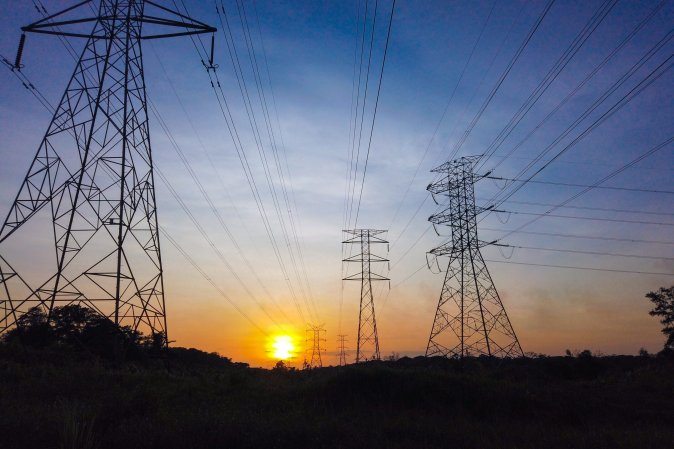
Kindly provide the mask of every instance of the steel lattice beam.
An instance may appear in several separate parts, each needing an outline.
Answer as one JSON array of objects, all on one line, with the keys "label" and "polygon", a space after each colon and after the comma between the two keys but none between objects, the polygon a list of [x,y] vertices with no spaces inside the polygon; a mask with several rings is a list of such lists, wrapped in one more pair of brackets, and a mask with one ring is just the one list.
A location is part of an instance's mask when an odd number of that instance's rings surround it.
[{"label": "steel lattice beam", "polygon": [[380,352],[376,321],[372,281],[389,281],[389,278],[380,275],[371,271],[371,264],[379,262],[389,262],[389,260],[371,253],[370,246],[389,242],[377,236],[387,232],[386,230],[366,229],[344,230],[344,232],[353,236],[341,243],[346,244],[360,244],[360,254],[343,259],[343,262],[355,262],[361,264],[361,272],[346,277],[342,280],[361,280],[361,292],[359,314],[358,337],[356,355],[356,363],[368,360],[380,360]]},{"label": "steel lattice beam", "polygon": [[[146,39],[176,35],[215,32],[214,28],[146,0],[102,0],[94,17],[81,15],[90,2],[86,1],[22,28],[22,31],[85,38],[86,42],[75,69],[0,231],[0,333],[12,328],[23,313],[36,306],[44,309],[50,317],[54,307],[75,303],[91,308],[121,326],[128,326],[141,332],[166,334],[167,329],[161,254],[141,41]],[[21,242],[38,231],[51,236],[51,249],[47,248],[40,258],[45,258],[53,251],[54,262],[48,273],[33,273],[30,266],[16,269],[7,260],[10,256],[7,247],[13,240]],[[156,28],[174,27],[177,33],[146,32],[147,25]],[[160,20],[146,11],[147,5],[167,16]],[[74,27],[94,23],[91,32],[73,31]]]},{"label": "steel lattice beam", "polygon": [[485,244],[478,239],[476,216],[484,210],[475,206],[474,183],[482,177],[474,174],[473,170],[479,156],[461,158],[446,163],[431,171],[441,174],[441,178],[427,188],[433,195],[442,197],[447,205],[443,211],[428,218],[435,225],[447,225],[451,232],[451,241],[429,252],[436,256],[447,255],[449,259],[443,285],[426,351],[427,356],[437,355],[462,358],[468,356],[521,357],[523,352],[480,251]]}]

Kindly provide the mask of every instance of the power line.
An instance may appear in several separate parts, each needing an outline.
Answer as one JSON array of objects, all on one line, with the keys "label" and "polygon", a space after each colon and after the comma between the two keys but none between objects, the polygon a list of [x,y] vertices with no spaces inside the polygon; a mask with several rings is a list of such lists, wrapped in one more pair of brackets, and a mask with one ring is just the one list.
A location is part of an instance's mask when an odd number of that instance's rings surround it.
[{"label": "power line", "polygon": [[[471,105],[487,76],[504,47],[510,36],[524,9],[525,4],[523,4],[519,11],[517,18],[512,23],[504,39],[501,40],[498,48],[492,58],[488,68],[483,71],[483,75],[478,86],[474,91],[471,98],[467,103],[461,115],[461,119],[466,113],[469,105]],[[408,228],[410,224],[418,214],[422,207],[430,197],[430,193],[427,193],[423,201],[422,205],[419,206],[406,225],[393,242],[392,248]],[[542,12],[537,21],[529,31],[528,36],[532,36],[554,1],[552,0]],[[492,99],[494,94],[499,90],[500,86],[507,75],[506,68],[499,77],[496,84],[492,89]],[[518,57],[518,53],[524,50],[530,40],[525,38],[515,55],[510,61],[513,65]],[[451,152],[449,159],[454,158],[459,149],[456,145]],[[457,120],[449,135],[452,137],[458,125],[459,120]],[[479,121],[481,114],[477,113],[473,120],[475,124]],[[491,101],[491,98],[482,104],[485,109]],[[394,227],[395,217],[391,223],[390,227]],[[437,161],[436,165],[442,162]],[[470,131],[465,131],[470,135]]]},{"label": "power line", "polygon": [[[222,2],[220,2],[220,9],[216,9],[227,43],[227,47],[247,113],[248,119],[256,144],[259,157],[263,167],[266,181],[281,228],[281,232],[289,255],[292,268],[297,279],[308,313],[317,319],[318,313],[313,298],[307,296],[300,276],[297,262],[290,242],[289,235],[281,209],[264,148],[264,146],[245,78],[232,32],[227,13]],[[249,30],[242,8],[237,2],[241,23],[258,94],[274,157],[288,210],[290,207],[281,167],[275,147],[273,131],[270,127],[266,105],[253,48]],[[257,196],[258,208],[263,216],[268,234],[272,240],[272,245],[277,245],[271,229],[261,197],[258,191]],[[216,71],[214,74],[220,94],[227,107],[230,120],[233,124],[233,119],[226,104],[225,96]],[[277,259],[281,262],[282,258],[280,250],[276,247]],[[254,181],[253,174],[249,167],[247,177]],[[294,229],[294,222],[291,217],[291,227],[296,237],[298,233]],[[239,152],[245,157],[242,145]],[[305,279],[308,286],[308,278],[305,271]],[[247,160],[244,165],[248,166]]]},{"label": "power line", "polygon": [[231,299],[212,279],[199,264],[190,257],[189,253],[185,251],[169,233],[160,225],[160,230],[162,233],[169,241],[180,253],[208,283],[212,285],[215,290],[242,316],[254,327],[264,335],[268,336],[269,334],[238,306]]},{"label": "power line", "polygon": [[[482,26],[478,35],[464,64],[459,77],[451,92],[450,96],[436,125],[422,156],[417,165],[410,181],[394,213],[391,225],[395,222],[403,204],[416,178],[421,166],[427,155],[453,100],[460,84],[475,53],[477,47],[483,36],[495,8],[497,1],[495,0],[492,5]],[[403,231],[398,235],[402,235]]]},{"label": "power line", "polygon": [[560,218],[582,220],[599,221],[610,222],[634,224],[659,225],[664,226],[674,226],[674,223],[664,222],[658,222],[639,220],[632,220],[618,219],[595,217],[573,216],[547,213],[539,213],[519,211],[510,211],[495,209],[489,210],[494,213],[501,213],[518,215],[522,215],[542,217]]},{"label": "power line", "polygon": [[[622,50],[625,46],[656,14],[664,5],[669,0],[662,0],[611,52],[571,91],[567,94],[565,98],[561,101],[521,140],[504,156],[498,156],[502,160],[492,168],[492,171],[497,168],[526,142],[530,138],[554,115],[588,83],[616,54]],[[489,157],[494,157],[497,147]],[[533,159],[535,163],[540,157]],[[487,161],[485,160],[481,166]]]},{"label": "power line", "polygon": [[[152,101],[148,99],[151,110],[192,178],[226,233],[237,249],[258,282],[272,301],[278,307],[264,285],[255,272],[214,205],[210,197],[194,172],[189,161],[173,136],[160,113]],[[272,322],[278,325],[262,304],[258,302],[240,277],[226,260],[224,256],[204,230],[170,182],[157,166],[155,170],[183,210],[193,222],[208,244],[213,248],[217,255],[240,284]],[[214,165],[194,127],[193,123],[168,76],[164,65],[155,52],[160,65],[173,91],[188,119],[211,164],[215,170]],[[69,41],[59,36],[60,40],[72,58],[77,60],[77,54]],[[47,109],[54,110],[46,99],[31,83],[31,85],[40,98],[44,98],[48,105]],[[279,308],[279,312],[285,317],[284,312]],[[46,10],[42,4],[42,11],[46,14]],[[39,8],[35,5],[39,12]]]},{"label": "power line", "polygon": [[489,94],[459,140],[456,142],[448,159],[452,160],[461,148],[491,102],[522,53],[528,45],[555,2],[555,0],[549,0],[544,9],[537,19],[537,20],[528,33],[524,40],[511,59]]},{"label": "power line", "polygon": [[[296,307],[298,314],[303,322],[305,322],[304,315],[297,300],[297,296],[291,282],[277,242],[258,189],[240,137],[216,70],[211,75],[211,68],[205,63],[203,53],[208,60],[208,53],[202,41],[199,39],[201,50],[193,38],[192,43],[207,71],[208,76],[219,107],[233,143],[259,212],[276,258]],[[247,96],[247,88],[244,101],[256,142],[258,146],[258,153],[262,152],[260,135],[253,118],[251,119],[252,104]],[[235,47],[236,63],[232,55],[232,50],[227,39],[229,51],[242,95],[244,95],[241,85],[241,81],[236,66],[241,67],[237,56]],[[264,161],[264,155],[260,154],[269,186],[268,169]],[[219,13],[216,2],[216,10],[222,24],[222,18]],[[181,0],[183,7],[187,12],[186,4]],[[282,216],[278,217],[283,226]],[[273,191],[271,199],[275,199]],[[311,313],[311,309],[307,308],[307,312]],[[243,70],[240,75],[243,76]],[[245,79],[243,82],[245,88]]]},{"label": "power line", "polygon": [[526,246],[514,245],[504,245],[504,246],[516,249],[523,249],[543,251],[556,252],[579,254],[613,257],[638,258],[639,259],[666,260],[674,260],[674,257],[668,257],[654,256],[630,254],[593,251],[576,250],[553,248]]},{"label": "power line", "polygon": [[554,237],[582,239],[609,241],[621,242],[638,243],[665,245],[674,245],[674,241],[651,240],[645,239],[637,239],[602,236],[593,236],[585,235],[550,232],[529,231],[517,230],[499,229],[483,227],[482,230],[487,231],[506,233],[506,235],[519,234],[534,235]]},{"label": "power line", "polygon": [[[674,141],[674,136],[670,138],[650,149],[641,155],[613,171],[593,184],[587,187],[582,191],[574,195],[558,205],[550,209],[547,213],[553,212],[556,208],[561,207],[576,199],[596,187],[626,170],[669,145]],[[595,239],[600,240],[663,244],[670,244],[674,245],[674,242],[641,240],[635,239],[624,239],[609,237],[582,236],[578,235],[540,232],[527,232],[521,230],[543,217],[544,213],[528,222],[513,230],[503,230],[483,228],[483,230],[502,232],[507,233],[495,241],[501,241],[511,235],[517,233],[575,238]],[[429,226],[408,250],[406,251],[405,256],[414,248],[431,227]],[[420,271],[425,266],[423,265],[405,279],[408,279]],[[405,257],[400,257],[397,263],[401,261]],[[487,209],[487,213],[491,212]]]},{"label": "power line", "polygon": [[[566,205],[562,206],[552,203],[536,202],[526,201],[508,200],[503,203],[538,206],[551,206],[559,208],[583,210],[598,211],[606,212],[623,213],[645,215],[668,216],[674,216],[674,213],[668,212],[659,212],[639,210],[612,208],[607,208],[584,206],[572,206]],[[484,201],[489,201],[485,199],[480,199]]]},{"label": "power line", "polygon": [[[292,180],[291,172],[282,130],[273,84],[266,51],[256,2],[254,0],[253,4],[263,58],[265,68],[268,79],[273,105],[281,143],[281,150],[285,164],[287,175],[287,180],[290,190],[290,196],[292,207],[288,204],[288,214],[291,224],[296,245],[309,294],[313,301],[314,296],[307,272],[303,248],[304,243],[303,239],[298,238],[298,233],[302,236],[302,229],[299,212]],[[281,175],[283,174],[281,166]],[[293,207],[295,212],[293,215]]]},{"label": "power line", "polygon": [[[347,219],[344,228],[349,228],[350,226],[355,195],[355,188],[358,176],[358,166],[360,162],[360,152],[362,141],[362,135],[365,110],[369,85],[369,77],[372,57],[378,6],[378,0],[375,0],[375,5],[371,30],[368,58],[363,99],[362,104],[362,111],[360,115],[360,123],[358,127],[358,109],[360,102],[357,103],[356,110],[356,115],[354,125],[358,130],[357,147],[356,144],[356,132],[354,128],[353,146],[352,153],[356,153],[353,166],[353,172],[349,194]],[[363,25],[363,34],[361,44],[360,64],[357,101],[360,97],[360,85],[362,73],[363,55],[364,57],[363,47],[367,18],[367,11],[369,0],[365,0],[365,17]]]},{"label": "power line", "polygon": [[[511,155],[538,130],[565,104],[576,95],[579,90],[596,75],[600,69],[618,53],[655,15],[660,10],[667,0],[663,0],[622,40],[620,44],[613,49],[611,53],[604,58],[601,63],[596,66],[591,73],[568,94],[543,120],[505,156],[494,156],[502,159],[492,170],[492,171],[507,159],[511,157],[516,158]],[[668,41],[671,36],[671,32],[653,46],[643,57],[600,98],[606,97],[611,93],[628,78],[630,74],[640,67]],[[543,155],[539,154],[535,159],[525,159],[531,162],[527,167],[531,166],[536,162],[541,162],[546,164],[551,163],[554,159],[542,160]],[[405,231],[421,209],[420,206],[403,230],[393,242],[393,246]],[[426,202],[431,194],[427,194],[423,201],[422,206]],[[566,133],[567,133],[577,124],[572,124]],[[563,138],[564,134],[557,139]],[[585,114],[590,114],[587,110]],[[496,194],[492,200],[497,197]]]},{"label": "power line", "polygon": [[359,215],[365,179],[367,170],[371,147],[375,122],[377,113],[383,77],[386,59],[388,51],[389,43],[391,32],[392,23],[394,15],[396,0],[393,0],[390,15],[386,40],[384,51],[379,78],[377,93],[374,108],[366,156],[360,190],[356,215],[354,222],[354,227],[357,227],[357,223]]},{"label": "power line", "polygon": [[[674,142],[674,136],[673,136],[654,147],[620,167],[616,169],[593,184],[584,188],[583,190],[577,193],[558,205],[546,211],[546,214],[552,212],[558,208],[566,205],[571,202],[607,181],[654,154],[673,142]],[[543,217],[537,217],[515,229],[518,231],[528,226]],[[509,199],[509,196],[504,199]],[[508,233],[504,238],[508,236]]]},{"label": "power line", "polygon": [[[518,186],[498,201],[508,199],[560,157],[626,105],[641,93],[671,68],[672,64],[667,64],[674,56],[670,55],[666,60],[661,63],[636,85],[624,95],[565,146],[554,155],[549,161],[539,168]],[[559,136],[540,153],[538,157],[541,158],[554,148],[557,144],[596,109],[602,103],[640,67],[647,61],[674,35],[674,31],[672,31],[664,38],[643,57],[608,90],[597,100]],[[519,172],[518,178],[532,167],[533,162]],[[499,194],[493,197],[498,198]]]},{"label": "power line", "polygon": [[493,263],[514,264],[518,265],[557,268],[581,270],[607,272],[636,274],[657,275],[670,276],[674,275],[674,273],[639,271],[631,270],[613,269],[593,267],[576,266],[566,265],[543,264],[541,263],[530,263],[511,261],[485,259],[485,261]]},{"label": "power line", "polygon": [[508,137],[529,112],[541,97],[548,89],[596,30],[616,4],[618,0],[607,0],[601,4],[595,13],[585,25],[542,80],[516,112],[510,120],[489,145],[482,155],[480,165],[475,169],[479,171],[489,158],[500,146]]},{"label": "power line", "polygon": [[[515,178],[510,178],[491,176],[486,176],[487,179],[500,180],[510,182],[516,182],[549,185],[572,187],[581,187],[585,188],[592,186],[583,184],[570,183],[547,181],[531,180]],[[617,186],[594,186],[595,189],[608,190],[613,190],[635,192],[651,193],[674,194],[674,191],[670,190],[647,189],[641,188],[632,188]]]}]

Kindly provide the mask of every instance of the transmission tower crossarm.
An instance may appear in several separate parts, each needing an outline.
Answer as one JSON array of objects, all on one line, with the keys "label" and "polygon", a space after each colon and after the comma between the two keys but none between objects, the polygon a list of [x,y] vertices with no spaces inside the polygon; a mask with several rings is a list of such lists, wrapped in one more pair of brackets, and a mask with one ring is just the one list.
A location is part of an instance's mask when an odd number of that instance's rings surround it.
[{"label": "transmission tower crossarm", "polygon": [[[174,37],[216,32],[218,29],[149,0],[140,0],[136,2],[141,5],[139,14],[130,15],[126,20],[131,20],[140,25],[144,24],[183,29],[186,31],[155,34],[141,34],[137,37],[142,40]],[[93,39],[111,39],[110,35],[104,30],[104,34],[96,34],[95,30],[89,33],[74,31],[64,31],[63,27],[114,19],[113,15],[104,13],[100,10],[98,16],[90,17],[83,17],[66,20],[52,21],[52,19],[63,16],[91,2],[91,0],[86,0],[21,28],[22,32],[28,32],[68,37],[73,37]],[[145,14],[144,4],[150,5],[181,20],[174,19]]]},{"label": "transmission tower crossarm", "polygon": [[360,272],[353,275],[352,275],[342,278],[342,280],[363,280],[363,276],[370,276],[367,278],[371,281],[389,281],[390,279],[376,273],[365,273]]}]

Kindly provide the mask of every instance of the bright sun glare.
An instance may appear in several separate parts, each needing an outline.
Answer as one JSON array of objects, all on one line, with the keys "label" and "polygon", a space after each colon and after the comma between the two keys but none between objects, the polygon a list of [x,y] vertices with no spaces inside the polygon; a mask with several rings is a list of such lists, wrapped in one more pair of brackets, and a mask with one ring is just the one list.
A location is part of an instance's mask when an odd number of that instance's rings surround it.
[{"label": "bright sun glare", "polygon": [[291,337],[287,335],[280,335],[273,338],[272,347],[272,354],[275,359],[282,360],[286,360],[291,358],[293,354],[295,348]]}]

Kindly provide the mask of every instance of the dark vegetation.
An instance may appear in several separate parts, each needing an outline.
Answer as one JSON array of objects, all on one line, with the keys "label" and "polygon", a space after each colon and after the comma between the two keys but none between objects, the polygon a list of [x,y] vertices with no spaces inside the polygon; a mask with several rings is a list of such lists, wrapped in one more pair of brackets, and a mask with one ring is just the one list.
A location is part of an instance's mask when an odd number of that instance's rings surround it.
[{"label": "dark vegetation", "polygon": [[[273,370],[254,369],[219,355],[186,348],[158,349],[161,336],[145,337],[128,329],[121,330],[111,329],[93,314],[72,307],[55,313],[50,323],[36,310],[24,319],[22,330],[8,333],[0,347],[0,448],[181,448],[537,448],[674,448],[674,357],[670,348],[656,355],[597,357],[587,350],[561,357],[533,356],[519,360],[408,358],[341,367],[294,371],[279,363]],[[116,357],[110,357],[110,348],[116,348]]]},{"label": "dark vegetation", "polygon": [[4,344],[16,344],[37,348],[44,348],[48,346],[85,352],[90,355],[118,361],[144,358],[153,353],[158,353],[165,345],[165,337],[162,332],[146,336],[128,326],[117,326],[112,321],[89,308],[74,304],[54,308],[50,318],[41,307],[34,307],[17,319],[17,325],[2,336]]},{"label": "dark vegetation", "polygon": [[668,288],[662,286],[657,292],[650,292],[645,296],[654,304],[654,308],[649,312],[651,316],[655,316],[660,318],[660,323],[663,325],[662,332],[667,338],[665,345],[665,349],[674,350],[674,285]]}]

